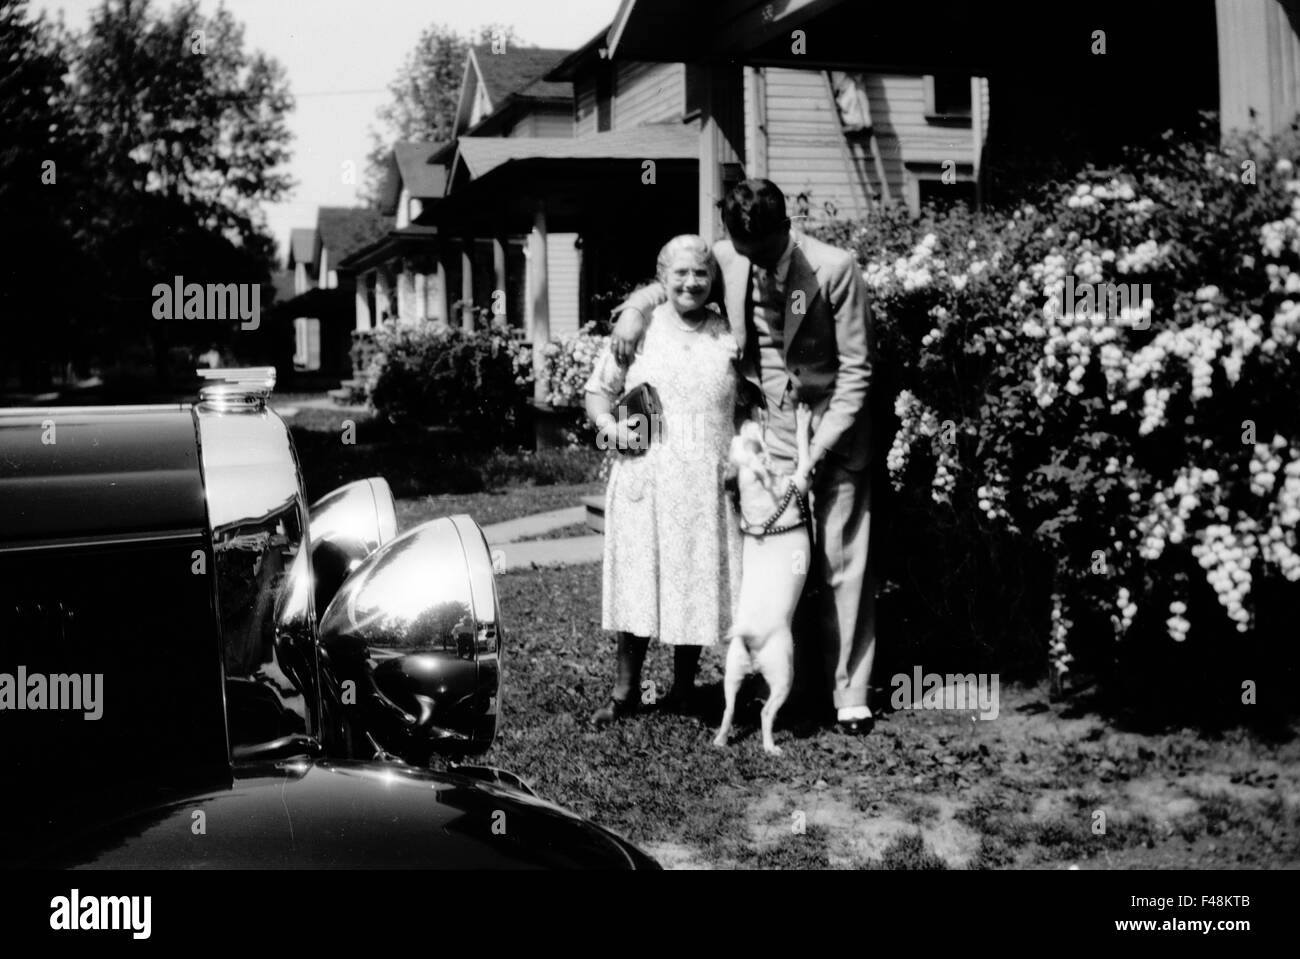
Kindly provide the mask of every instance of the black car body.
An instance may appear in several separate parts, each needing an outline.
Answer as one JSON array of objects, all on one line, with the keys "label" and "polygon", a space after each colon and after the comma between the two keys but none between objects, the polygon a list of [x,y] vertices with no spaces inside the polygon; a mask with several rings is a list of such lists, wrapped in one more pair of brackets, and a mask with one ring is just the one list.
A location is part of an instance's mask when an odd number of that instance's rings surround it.
[{"label": "black car body", "polygon": [[281,418],[265,408],[272,371],[225,371],[195,405],[0,411],[0,738],[6,787],[0,799],[0,859],[5,865],[79,867],[654,867],[654,862],[618,837],[532,794],[512,775],[460,762],[489,748],[500,711],[502,625],[490,555],[481,531],[468,516],[440,518],[398,537],[391,494],[382,479],[360,480],[307,507],[291,438]]}]

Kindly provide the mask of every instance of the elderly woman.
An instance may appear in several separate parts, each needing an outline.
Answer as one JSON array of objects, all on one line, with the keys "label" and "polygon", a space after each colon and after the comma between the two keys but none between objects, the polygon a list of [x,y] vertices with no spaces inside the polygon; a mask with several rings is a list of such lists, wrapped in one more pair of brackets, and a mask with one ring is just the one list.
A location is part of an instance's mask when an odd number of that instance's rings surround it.
[{"label": "elderly woman", "polygon": [[[600,726],[634,714],[641,701],[641,668],[651,637],[674,648],[674,681],[661,706],[680,711],[690,699],[701,649],[718,641],[728,629],[739,585],[740,539],[731,501],[724,491],[725,462],[733,432],[737,378],[733,362],[738,349],[727,321],[709,301],[719,271],[711,250],[701,236],[683,235],[668,241],[658,257],[658,277],[669,299],[654,310],[637,354],[625,371],[608,349],[599,359],[587,384],[586,412],[600,431],[601,445],[621,450],[611,470],[606,497],[602,627],[617,632],[617,677],[610,702],[591,717]],[[655,389],[664,412],[643,455],[631,455],[639,443],[617,416],[617,398],[643,383]]]}]

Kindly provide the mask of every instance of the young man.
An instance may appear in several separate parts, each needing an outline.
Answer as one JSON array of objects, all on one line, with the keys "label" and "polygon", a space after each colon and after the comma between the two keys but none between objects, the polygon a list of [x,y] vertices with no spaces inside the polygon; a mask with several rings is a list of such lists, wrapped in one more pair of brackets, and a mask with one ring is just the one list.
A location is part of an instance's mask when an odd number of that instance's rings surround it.
[{"label": "young man", "polygon": [[[827,680],[841,729],[852,734],[869,733],[873,723],[867,697],[875,647],[874,586],[869,574],[870,492],[867,469],[871,434],[865,408],[875,348],[865,287],[853,255],[805,236],[792,236],[783,193],[769,180],[751,178],[736,185],[722,203],[722,217],[730,237],[713,248],[724,278],[727,314],[738,344],[740,371],[764,397],[763,434],[777,470],[789,477],[795,469],[795,407],[800,401],[814,408],[811,485],[816,553],[809,578],[830,587],[813,596],[821,603],[817,615]],[[630,294],[614,332],[614,352],[621,362],[630,363],[648,316],[665,297],[661,286],[656,283]]]}]

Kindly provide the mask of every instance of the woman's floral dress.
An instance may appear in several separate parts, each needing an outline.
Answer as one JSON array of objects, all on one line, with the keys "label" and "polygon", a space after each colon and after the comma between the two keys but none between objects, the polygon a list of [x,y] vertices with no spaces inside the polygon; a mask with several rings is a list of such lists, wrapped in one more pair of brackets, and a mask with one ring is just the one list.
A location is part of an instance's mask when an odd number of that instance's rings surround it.
[{"label": "woman's floral dress", "polygon": [[627,371],[620,367],[608,349],[598,358],[586,390],[606,395],[613,403],[628,390],[647,382],[657,390],[664,410],[662,425],[644,456],[617,455],[607,485],[602,600],[602,628],[657,638],[668,644],[711,645],[729,629],[739,586],[741,545],[737,519],[724,486],[724,471],[734,424],[736,343],[725,318],[713,315],[695,332],[683,330],[671,303],[657,307],[645,332],[639,353]]}]

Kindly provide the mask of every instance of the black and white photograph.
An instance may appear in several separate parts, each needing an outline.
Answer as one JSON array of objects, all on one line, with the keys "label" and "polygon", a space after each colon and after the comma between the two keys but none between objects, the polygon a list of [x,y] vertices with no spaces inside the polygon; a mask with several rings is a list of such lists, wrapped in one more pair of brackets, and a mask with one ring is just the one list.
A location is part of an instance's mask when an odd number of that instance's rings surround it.
[{"label": "black and white photograph", "polygon": [[[1062,901],[1077,873],[1107,873],[1085,930],[1110,941],[1249,936],[1258,899],[1234,877],[1300,866],[1300,0],[1005,0],[0,0],[0,745],[0,864],[55,884],[14,927],[149,939],[173,873],[353,870],[562,870],[856,874],[849,900],[918,870],[977,901],[1010,874],[1030,915]],[[72,869],[145,875],[139,896],[63,876]],[[722,885],[662,875],[653,881],[692,899]]]}]

